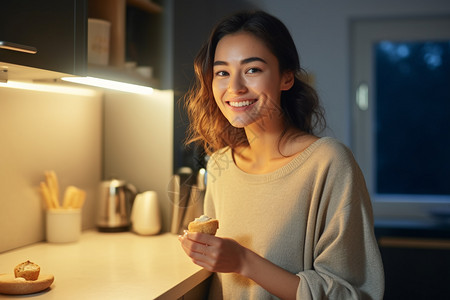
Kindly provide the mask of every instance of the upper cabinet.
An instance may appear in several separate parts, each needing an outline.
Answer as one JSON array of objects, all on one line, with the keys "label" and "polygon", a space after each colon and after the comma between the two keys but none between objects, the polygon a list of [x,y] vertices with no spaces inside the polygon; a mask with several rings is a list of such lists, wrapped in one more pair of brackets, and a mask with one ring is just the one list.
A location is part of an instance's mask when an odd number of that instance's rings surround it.
[{"label": "upper cabinet", "polygon": [[3,62],[76,75],[84,75],[86,71],[86,60],[87,0],[63,0],[43,1],[16,0],[2,2],[2,16],[0,20],[0,62]]},{"label": "upper cabinet", "polygon": [[[88,64],[88,73],[93,76],[102,77],[108,76],[108,78],[135,83],[147,85],[158,86],[160,82],[155,78],[159,77],[158,70],[161,69],[161,51],[162,7],[159,5],[149,0],[88,0],[88,18],[100,19],[108,21],[111,25],[110,34],[109,63],[106,67],[92,64]],[[148,76],[148,70],[157,76]]]},{"label": "upper cabinet", "polygon": [[[154,86],[158,86],[157,74],[161,60],[160,34],[162,21],[161,14],[162,10],[161,6],[149,0],[45,0],[41,1],[29,0],[15,0],[2,3],[2,16],[0,20],[0,69],[7,80],[25,77],[16,69],[17,65],[66,74],[82,76],[88,75],[103,78]],[[102,19],[110,22],[109,62],[101,66],[88,63],[88,18]],[[48,72],[41,72],[43,78],[49,78]],[[148,71],[156,75],[150,77]],[[40,76],[33,72],[33,76]]]}]

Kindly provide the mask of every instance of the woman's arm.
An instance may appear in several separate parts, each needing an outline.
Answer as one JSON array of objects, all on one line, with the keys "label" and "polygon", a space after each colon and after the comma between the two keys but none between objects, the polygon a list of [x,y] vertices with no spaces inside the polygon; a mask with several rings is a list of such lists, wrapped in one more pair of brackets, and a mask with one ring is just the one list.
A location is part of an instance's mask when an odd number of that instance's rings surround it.
[{"label": "woman's arm", "polygon": [[241,274],[251,279],[272,294],[282,299],[296,299],[296,296],[300,278],[294,274],[293,274],[274,264],[268,260],[260,256],[249,249],[245,249],[246,255],[246,259]]},{"label": "woman's arm", "polygon": [[234,272],[251,279],[272,294],[282,299],[295,299],[300,278],[265,259],[249,249],[245,248],[232,239],[222,238],[200,233],[191,233],[187,232],[179,238],[185,252],[190,256],[194,263],[212,272],[220,272],[227,273]]}]

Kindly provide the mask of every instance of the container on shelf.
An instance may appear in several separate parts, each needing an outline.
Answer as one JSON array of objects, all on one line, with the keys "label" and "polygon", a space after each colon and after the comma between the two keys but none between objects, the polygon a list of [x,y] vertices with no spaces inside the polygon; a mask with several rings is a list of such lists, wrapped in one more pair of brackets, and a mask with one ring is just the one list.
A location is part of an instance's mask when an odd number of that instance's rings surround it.
[{"label": "container on shelf", "polygon": [[110,38],[110,33],[111,23],[108,21],[99,19],[89,18],[88,21],[88,64],[102,65],[104,66],[108,65],[109,60]]}]

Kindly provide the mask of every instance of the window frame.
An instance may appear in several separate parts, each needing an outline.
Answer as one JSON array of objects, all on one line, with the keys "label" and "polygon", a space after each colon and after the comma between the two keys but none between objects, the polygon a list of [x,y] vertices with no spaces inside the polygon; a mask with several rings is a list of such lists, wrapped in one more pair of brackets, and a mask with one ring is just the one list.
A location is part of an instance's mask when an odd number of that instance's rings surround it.
[{"label": "window frame", "polygon": [[[352,119],[351,146],[355,156],[364,174],[373,205],[375,220],[379,223],[395,221],[396,222],[405,222],[409,224],[433,224],[442,221],[442,216],[448,223],[450,214],[450,196],[408,195],[381,195],[375,193],[375,156],[376,142],[372,127],[375,116],[374,90],[375,81],[373,61],[375,57],[373,43],[385,40],[398,41],[450,40],[450,16],[438,16],[435,17],[353,19],[350,23],[350,43],[351,79],[351,111]],[[356,96],[362,83],[368,86],[367,94],[368,98],[367,110],[362,110],[358,104]]]}]

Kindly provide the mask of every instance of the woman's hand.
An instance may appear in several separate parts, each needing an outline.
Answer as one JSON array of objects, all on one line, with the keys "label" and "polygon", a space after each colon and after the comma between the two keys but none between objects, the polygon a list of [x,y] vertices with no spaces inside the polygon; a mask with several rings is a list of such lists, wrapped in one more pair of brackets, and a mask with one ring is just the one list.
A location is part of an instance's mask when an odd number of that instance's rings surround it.
[{"label": "woman's hand", "polygon": [[250,250],[242,246],[234,240],[227,238],[223,238],[201,233],[192,233],[185,231],[184,235],[180,235],[179,239],[184,250],[194,263],[212,272],[218,272],[227,273],[232,272],[237,273],[251,279],[271,293],[282,299],[295,299],[300,278],[274,264]]},{"label": "woman's hand", "polygon": [[227,273],[232,272],[237,273],[241,273],[245,262],[245,254],[247,249],[232,239],[218,237],[202,233],[193,233],[185,231],[184,235],[180,235],[179,239],[184,250],[194,263],[212,272],[220,272]]}]

